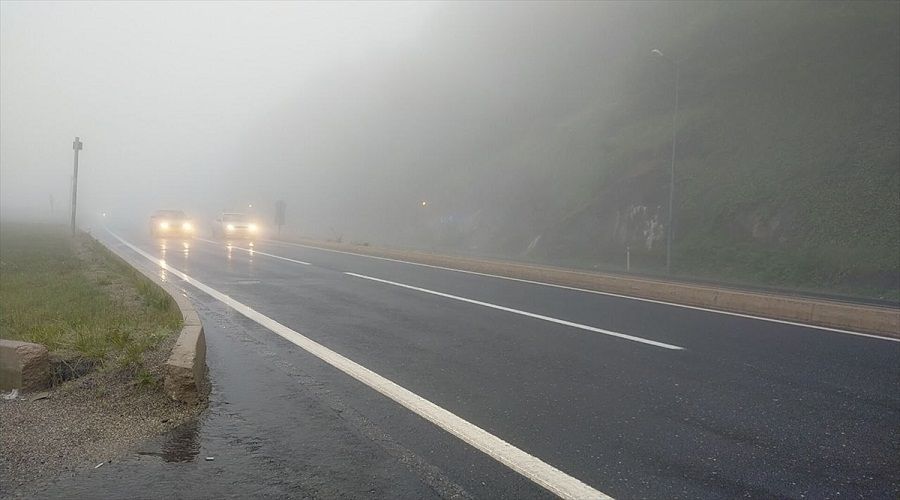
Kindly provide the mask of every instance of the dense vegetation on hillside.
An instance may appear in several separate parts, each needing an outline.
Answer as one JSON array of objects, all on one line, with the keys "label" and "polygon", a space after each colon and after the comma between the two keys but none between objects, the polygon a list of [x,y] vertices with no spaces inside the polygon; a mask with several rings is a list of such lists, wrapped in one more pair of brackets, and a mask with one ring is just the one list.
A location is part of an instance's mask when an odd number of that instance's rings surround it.
[{"label": "dense vegetation on hillside", "polygon": [[[646,2],[453,3],[436,6],[433,19],[412,41],[395,49],[368,52],[364,65],[344,67],[298,92],[297,100],[252,128],[239,163],[259,169],[257,199],[289,199],[289,230],[299,234],[620,271],[629,247],[633,272],[658,273],[664,271],[674,83],[673,65],[650,53],[656,47],[677,63],[680,76],[675,175],[673,273],[684,277],[900,299],[900,2]],[[225,176],[220,181],[247,197],[244,175]]]},{"label": "dense vegetation on hillside", "polygon": [[[614,269],[623,265],[625,245],[631,246],[634,266],[645,273],[662,270],[672,122],[673,71],[665,61],[651,59],[650,48],[659,47],[676,60],[680,71],[680,106],[677,123],[674,272],[681,275],[770,286],[805,288],[896,299],[900,294],[900,31],[900,3],[745,3],[672,4],[658,13],[660,30],[646,37],[646,59],[620,75],[616,99],[585,99],[576,111],[527,133],[471,167],[446,174],[455,181],[455,218],[435,217],[432,223],[433,246],[579,266]],[[490,173],[489,180],[473,185],[472,173]]]}]

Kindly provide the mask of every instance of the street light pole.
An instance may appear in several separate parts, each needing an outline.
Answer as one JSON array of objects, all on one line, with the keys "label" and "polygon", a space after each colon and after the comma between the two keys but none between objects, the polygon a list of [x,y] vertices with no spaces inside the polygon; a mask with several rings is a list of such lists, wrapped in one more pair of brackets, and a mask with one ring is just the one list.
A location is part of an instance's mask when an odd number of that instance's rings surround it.
[{"label": "street light pole", "polygon": [[672,118],[672,141],[669,192],[668,208],[666,232],[666,273],[671,275],[671,250],[674,232],[673,221],[673,205],[675,186],[676,135],[676,131],[678,107],[678,94],[679,72],[677,63],[672,59],[666,56],[658,49],[653,49],[651,53],[670,62],[672,66],[674,75],[674,104]]},{"label": "street light pole", "polygon": [[76,233],[76,218],[77,196],[78,163],[79,150],[83,149],[83,144],[78,136],[76,137],[73,143],[74,157],[74,171],[72,189],[73,189],[72,196],[71,223],[71,229],[74,236]]}]

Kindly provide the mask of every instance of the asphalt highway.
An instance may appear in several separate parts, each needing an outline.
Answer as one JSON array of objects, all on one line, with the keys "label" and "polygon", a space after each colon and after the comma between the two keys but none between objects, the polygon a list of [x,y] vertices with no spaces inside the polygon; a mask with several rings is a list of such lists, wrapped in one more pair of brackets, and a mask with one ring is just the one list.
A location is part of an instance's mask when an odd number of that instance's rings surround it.
[{"label": "asphalt highway", "polygon": [[[372,456],[359,458],[360,440],[398,466],[403,489],[344,492],[348,496],[522,498],[550,496],[636,498],[900,498],[900,342],[681,307],[269,241],[163,240],[155,240],[137,230],[96,235],[184,287],[194,301],[218,305],[203,315],[205,325],[212,315],[254,328],[267,356],[244,353],[240,341],[228,344],[230,376],[252,390],[281,394],[293,384],[317,384],[316,398],[339,397],[343,410],[328,413],[327,419],[361,421],[363,431],[335,435],[329,445],[336,467],[322,469],[319,480],[341,490],[337,469],[348,475],[372,470]],[[303,419],[310,402],[257,401],[268,428],[287,434],[310,431]],[[281,439],[279,462],[315,467],[316,457]],[[280,375],[270,381],[252,365],[268,363],[304,366],[305,376]],[[227,341],[217,328],[206,328],[211,351]]]}]

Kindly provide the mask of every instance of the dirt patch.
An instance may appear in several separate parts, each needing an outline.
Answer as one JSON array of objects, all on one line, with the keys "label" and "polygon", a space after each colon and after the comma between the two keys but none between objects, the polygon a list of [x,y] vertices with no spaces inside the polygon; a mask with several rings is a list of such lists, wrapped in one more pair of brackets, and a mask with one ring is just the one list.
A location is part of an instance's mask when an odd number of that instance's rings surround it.
[{"label": "dirt patch", "polygon": [[77,379],[65,382],[49,391],[48,397],[31,401],[35,394],[26,394],[14,400],[0,400],[0,488],[6,495],[24,497],[50,480],[104,463],[116,460],[145,440],[168,431],[197,417],[205,406],[205,402],[193,405],[171,401],[162,390],[162,365],[175,340],[173,336],[147,355],[145,366],[151,367],[153,378],[146,383],[121,370],[109,371],[101,369]]}]

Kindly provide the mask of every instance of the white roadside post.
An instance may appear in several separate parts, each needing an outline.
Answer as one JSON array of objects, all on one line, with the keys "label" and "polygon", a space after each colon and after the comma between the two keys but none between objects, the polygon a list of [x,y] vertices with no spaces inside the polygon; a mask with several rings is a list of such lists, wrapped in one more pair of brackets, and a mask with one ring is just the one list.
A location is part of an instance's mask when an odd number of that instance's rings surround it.
[{"label": "white roadside post", "polygon": [[79,151],[83,149],[83,144],[79,137],[75,137],[73,144],[74,156],[74,170],[72,188],[72,197],[71,220],[71,229],[74,236],[76,233],[76,218],[77,196],[78,163]]}]

